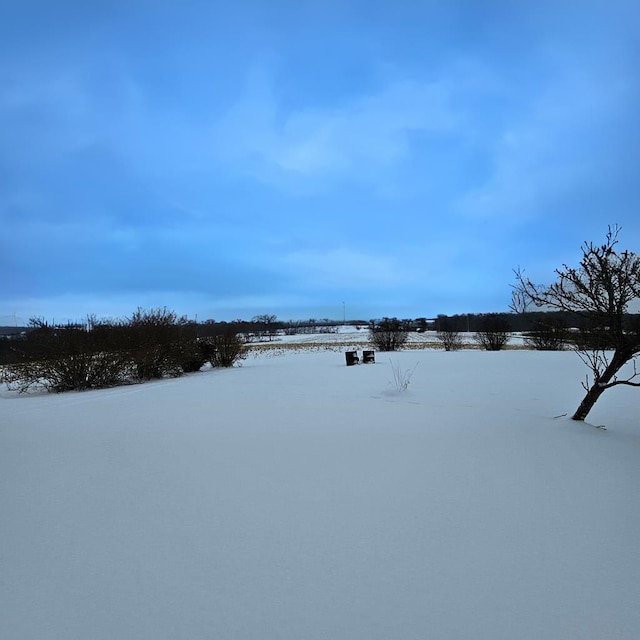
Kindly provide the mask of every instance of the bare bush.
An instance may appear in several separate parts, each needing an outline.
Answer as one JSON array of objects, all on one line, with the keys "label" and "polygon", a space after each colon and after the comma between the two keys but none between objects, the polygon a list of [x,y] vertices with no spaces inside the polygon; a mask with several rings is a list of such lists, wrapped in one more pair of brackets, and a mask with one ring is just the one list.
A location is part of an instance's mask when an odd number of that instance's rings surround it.
[{"label": "bare bush", "polygon": [[[178,376],[185,372],[198,371],[209,359],[207,347],[198,341],[198,326],[164,308],[145,310],[140,308],[128,319],[114,323],[98,322],[90,316],[86,323],[51,326],[42,320],[32,320],[30,329],[25,337],[12,341],[12,354],[4,375],[12,387],[21,391],[38,386],[54,391],[80,390],[105,387],[168,376]],[[226,362],[230,356],[221,347],[219,358]]]},{"label": "bare bush", "polygon": [[537,320],[534,324],[533,329],[524,335],[525,344],[539,351],[555,351],[562,350],[565,346],[569,337],[569,332],[566,322],[560,318],[550,318],[546,320]]},{"label": "bare bush", "polygon": [[406,342],[408,338],[408,333],[404,328],[400,320],[396,318],[384,318],[379,321],[371,321],[369,327],[369,341],[380,351],[395,351],[400,349]]},{"label": "bare bush", "polygon": [[474,335],[474,340],[487,351],[499,351],[508,343],[511,337],[510,330],[510,325],[506,319],[497,315],[488,315],[481,319],[480,328]]},{"label": "bare bush", "polygon": [[246,358],[247,350],[244,339],[239,334],[229,331],[208,338],[201,343],[204,355],[210,362],[213,367],[231,367],[238,362]]},{"label": "bare bush", "polygon": [[197,372],[205,365],[208,360],[203,343],[199,338],[199,326],[194,322],[186,322],[179,325],[178,329],[179,339],[176,346],[176,350],[179,364],[183,372],[188,373]]},{"label": "bare bush", "polygon": [[184,338],[181,330],[188,321],[183,317],[178,318],[174,311],[169,311],[166,307],[146,310],[139,307],[126,324],[127,332],[128,350],[135,366],[138,379],[145,380],[179,376],[183,373],[182,363],[184,359],[185,348],[189,340]]},{"label": "bare bush", "polygon": [[453,351],[461,349],[463,344],[461,334],[457,327],[455,319],[444,316],[438,316],[438,329],[436,333],[436,338],[443,348],[447,351]]},{"label": "bare bush", "polygon": [[130,361],[127,355],[121,348],[116,329],[110,325],[96,323],[90,319],[86,324],[49,325],[44,320],[32,319],[30,323],[31,328],[26,337],[15,342],[16,361],[6,366],[5,377],[10,386],[22,392],[36,386],[57,392],[103,388],[126,383],[131,373]]},{"label": "bare bush", "polygon": [[443,348],[447,351],[455,351],[461,349],[463,345],[462,336],[461,338],[460,332],[454,331],[438,331],[436,334],[436,338]]}]

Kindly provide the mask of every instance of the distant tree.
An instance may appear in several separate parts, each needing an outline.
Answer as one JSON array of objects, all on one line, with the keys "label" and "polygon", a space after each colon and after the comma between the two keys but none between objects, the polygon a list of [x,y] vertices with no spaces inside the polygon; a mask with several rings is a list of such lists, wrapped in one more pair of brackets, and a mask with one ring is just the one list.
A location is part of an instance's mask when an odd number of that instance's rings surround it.
[{"label": "distant tree", "polygon": [[496,314],[491,314],[482,318],[480,322],[480,327],[474,336],[474,340],[487,351],[499,351],[508,343],[511,337],[510,330],[510,323],[503,317]]},{"label": "distant tree", "polygon": [[[591,372],[583,384],[586,394],[572,418],[581,421],[585,419],[596,402],[605,390],[617,385],[640,387],[635,359],[640,353],[640,322],[633,321],[625,328],[626,313],[631,302],[640,299],[640,257],[629,251],[621,251],[617,249],[620,226],[610,226],[604,243],[599,246],[587,241],[582,246],[582,258],[578,267],[563,266],[556,270],[557,281],[550,286],[533,284],[519,268],[516,272],[516,282],[514,289],[537,306],[571,312],[582,317],[588,325],[587,334],[589,339],[576,343],[576,350]],[[629,362],[634,362],[631,371],[622,377],[618,377],[622,368]]]},{"label": "distant tree", "polygon": [[415,319],[416,325],[416,330],[419,332],[423,332],[427,331],[428,327],[428,322],[426,318],[424,317],[420,317]]},{"label": "distant tree", "polygon": [[402,322],[396,318],[385,318],[379,321],[371,320],[369,324],[369,341],[380,351],[395,351],[400,349],[407,341],[408,337],[408,333],[404,328]]},{"label": "distant tree", "polygon": [[259,333],[260,337],[268,337],[271,342],[277,331],[277,316],[269,314],[261,314],[253,317],[252,322],[260,326]]}]

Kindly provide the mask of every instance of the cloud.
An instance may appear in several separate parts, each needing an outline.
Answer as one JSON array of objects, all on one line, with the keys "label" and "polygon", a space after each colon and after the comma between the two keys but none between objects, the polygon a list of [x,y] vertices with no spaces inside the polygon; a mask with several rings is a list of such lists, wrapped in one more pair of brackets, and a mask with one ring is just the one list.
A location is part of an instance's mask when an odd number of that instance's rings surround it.
[{"label": "cloud", "polygon": [[342,246],[323,249],[308,249],[290,252],[278,262],[287,274],[295,274],[295,279],[305,285],[321,289],[356,290],[362,288],[373,289],[390,287],[401,284],[406,285],[412,279],[409,271],[396,259],[382,253],[372,254]]},{"label": "cloud", "polygon": [[[75,151],[92,141],[93,135],[89,121],[90,107],[88,97],[80,84],[68,73],[53,74],[44,78],[35,73],[25,73],[26,77],[16,81],[9,74],[9,80],[0,90],[0,142],[5,149],[11,148],[11,169],[20,177],[18,171],[31,170],[55,162],[64,154]],[[0,68],[0,73],[6,70]]]},{"label": "cloud", "polygon": [[610,70],[591,70],[560,57],[552,76],[540,87],[534,84],[523,94],[529,103],[502,123],[495,141],[486,140],[492,170],[482,186],[466,193],[457,201],[458,210],[473,217],[525,219],[547,214],[565,200],[575,200],[576,194],[587,191],[598,181],[605,182],[613,178],[611,159],[625,156],[625,143],[618,135],[619,122],[627,120],[626,112],[631,99],[627,82]]},{"label": "cloud", "polygon": [[455,117],[448,103],[448,91],[443,83],[425,83],[409,80],[392,81],[379,91],[348,100],[333,108],[303,107],[287,111],[275,93],[275,83],[267,72],[255,71],[250,74],[244,93],[214,129],[214,148],[221,161],[231,161],[240,165],[246,162],[253,173],[264,179],[277,179],[283,176],[306,178],[362,175],[383,170],[407,158],[411,152],[412,136],[419,133],[448,131],[455,125]]}]

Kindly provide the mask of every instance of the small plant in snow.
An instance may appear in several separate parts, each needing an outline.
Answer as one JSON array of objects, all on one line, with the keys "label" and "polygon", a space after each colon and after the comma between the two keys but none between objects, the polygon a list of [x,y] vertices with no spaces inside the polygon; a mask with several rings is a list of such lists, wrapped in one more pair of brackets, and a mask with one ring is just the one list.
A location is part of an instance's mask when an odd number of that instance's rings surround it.
[{"label": "small plant in snow", "polygon": [[413,374],[419,363],[417,362],[413,369],[402,370],[399,362],[394,362],[390,359],[393,375],[393,379],[394,385],[397,391],[400,392],[406,391],[410,383]]}]

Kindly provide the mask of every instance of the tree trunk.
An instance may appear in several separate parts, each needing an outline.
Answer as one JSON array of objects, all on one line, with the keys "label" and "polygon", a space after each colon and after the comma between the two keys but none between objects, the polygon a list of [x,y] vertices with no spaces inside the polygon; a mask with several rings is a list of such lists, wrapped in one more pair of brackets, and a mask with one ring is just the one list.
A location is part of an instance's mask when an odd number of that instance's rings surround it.
[{"label": "tree trunk", "polygon": [[606,389],[606,385],[614,378],[617,373],[633,354],[628,354],[626,350],[617,348],[609,364],[599,378],[594,370],[594,383],[588,390],[586,394],[572,418],[577,421],[583,421],[591,410],[599,398]]},{"label": "tree trunk", "polygon": [[573,420],[580,421],[584,421],[590,411],[602,393],[604,392],[605,388],[601,386],[599,382],[596,382],[590,387],[575,413],[572,417]]}]

